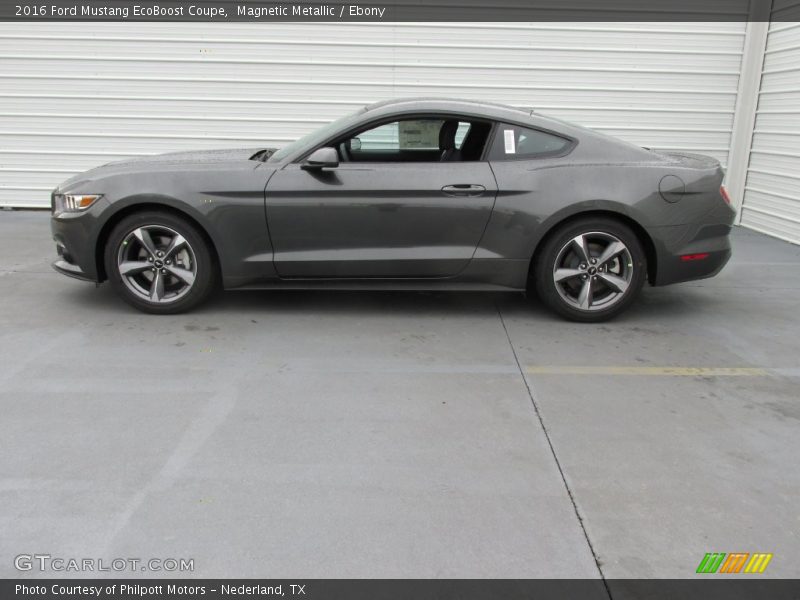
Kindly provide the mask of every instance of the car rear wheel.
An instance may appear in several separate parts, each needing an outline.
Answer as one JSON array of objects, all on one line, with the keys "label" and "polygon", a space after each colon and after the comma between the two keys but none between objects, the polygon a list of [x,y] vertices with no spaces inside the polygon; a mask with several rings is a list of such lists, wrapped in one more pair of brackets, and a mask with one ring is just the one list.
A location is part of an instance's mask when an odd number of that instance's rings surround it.
[{"label": "car rear wheel", "polygon": [[534,266],[534,273],[536,289],[541,300],[553,310],[569,320],[584,322],[600,322],[614,317],[627,308],[639,292],[646,278],[646,257],[639,239],[629,227],[612,219],[587,218],[574,221],[563,226],[546,240]]},{"label": "car rear wheel", "polygon": [[106,272],[109,280],[119,295],[128,303],[145,312],[160,314],[172,314],[189,310],[205,300],[215,287],[217,269],[207,242],[197,229],[187,221],[170,213],[159,211],[147,211],[127,216],[116,226],[109,237],[104,256]]}]

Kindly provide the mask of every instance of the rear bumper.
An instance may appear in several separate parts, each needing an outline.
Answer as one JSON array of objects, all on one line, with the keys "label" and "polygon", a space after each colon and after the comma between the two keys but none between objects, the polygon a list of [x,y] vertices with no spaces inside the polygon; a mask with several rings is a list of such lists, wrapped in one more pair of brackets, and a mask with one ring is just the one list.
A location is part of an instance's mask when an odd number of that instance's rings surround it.
[{"label": "rear bumper", "polygon": [[655,285],[664,285],[713,277],[721,271],[730,259],[733,252],[729,249],[710,252],[696,253],[707,257],[701,259],[687,260],[681,258],[686,255],[671,256],[660,265]]},{"label": "rear bumper", "polygon": [[658,261],[654,285],[660,286],[712,277],[718,274],[728,262],[732,254],[730,238],[731,225],[724,224],[693,227],[687,230],[672,232],[682,234],[673,238],[663,245],[658,253]]}]

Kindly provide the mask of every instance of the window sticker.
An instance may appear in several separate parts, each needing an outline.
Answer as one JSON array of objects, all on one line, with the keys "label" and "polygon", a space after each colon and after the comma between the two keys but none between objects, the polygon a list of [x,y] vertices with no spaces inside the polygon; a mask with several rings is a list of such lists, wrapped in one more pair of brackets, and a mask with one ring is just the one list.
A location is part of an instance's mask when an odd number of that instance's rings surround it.
[{"label": "window sticker", "polygon": [[444,121],[427,119],[423,120],[401,121],[399,124],[399,146],[401,150],[414,149],[439,150],[439,131]]},{"label": "window sticker", "polygon": [[508,154],[516,154],[515,145],[515,135],[514,131],[510,129],[503,130],[504,135],[505,153]]}]

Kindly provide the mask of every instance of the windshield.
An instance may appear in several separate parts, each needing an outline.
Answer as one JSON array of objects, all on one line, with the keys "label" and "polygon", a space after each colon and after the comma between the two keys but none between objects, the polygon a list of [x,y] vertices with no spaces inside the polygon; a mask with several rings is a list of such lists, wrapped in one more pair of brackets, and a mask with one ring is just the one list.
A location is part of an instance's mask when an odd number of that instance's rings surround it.
[{"label": "windshield", "polygon": [[323,142],[326,138],[346,124],[348,122],[353,120],[355,116],[365,112],[366,108],[362,108],[357,111],[340,118],[311,132],[308,134],[274,152],[266,162],[276,162],[281,160],[295,152],[307,147],[312,147],[317,144]]}]

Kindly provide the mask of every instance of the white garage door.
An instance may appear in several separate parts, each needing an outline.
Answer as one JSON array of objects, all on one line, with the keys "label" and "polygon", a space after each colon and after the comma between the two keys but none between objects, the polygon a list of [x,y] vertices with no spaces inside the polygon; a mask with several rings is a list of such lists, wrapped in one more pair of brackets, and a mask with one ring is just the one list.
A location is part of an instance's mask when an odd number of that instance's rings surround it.
[{"label": "white garage door", "polygon": [[756,120],[741,216],[741,224],[746,226],[795,243],[800,243],[800,23],[774,22],[768,33]]},{"label": "white garage door", "polygon": [[0,32],[0,206],[46,206],[50,189],[74,172],[124,157],[193,148],[282,145],[315,127],[368,102],[402,96],[451,96],[489,100],[529,107],[655,148],[693,150],[727,160],[744,38],[745,23],[336,24],[298,24],[96,23],[1,23]]}]

